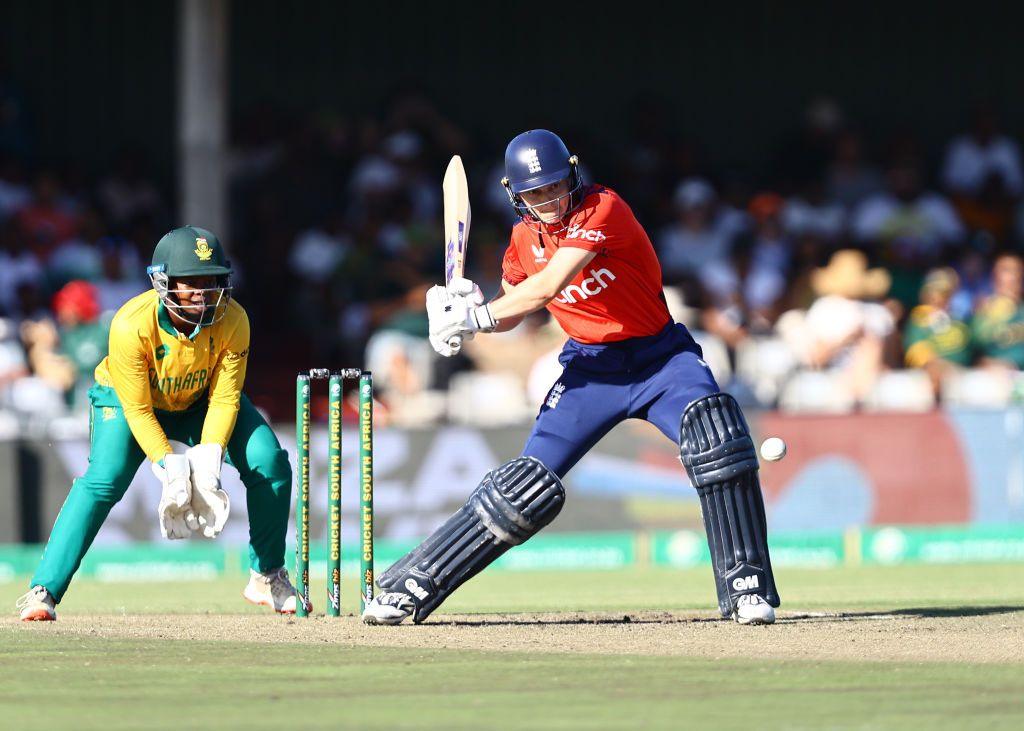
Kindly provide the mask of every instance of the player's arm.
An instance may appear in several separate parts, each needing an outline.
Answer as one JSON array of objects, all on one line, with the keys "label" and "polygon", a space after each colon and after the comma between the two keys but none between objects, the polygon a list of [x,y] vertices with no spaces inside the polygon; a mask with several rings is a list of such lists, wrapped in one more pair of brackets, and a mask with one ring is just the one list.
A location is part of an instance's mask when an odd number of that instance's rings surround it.
[{"label": "player's arm", "polygon": [[[493,332],[506,332],[515,328],[522,322],[524,316],[507,317],[498,322]],[[503,279],[501,282],[502,288],[500,292],[493,298],[492,305],[496,301],[515,289],[515,285],[512,284]]]},{"label": "player's arm", "polygon": [[[567,246],[559,249],[551,258],[546,267],[539,272],[527,278],[514,287],[503,281],[504,295],[492,301],[488,306],[491,314],[498,323],[496,329],[503,331],[514,327],[522,317],[545,307],[592,261],[597,253],[580,248]],[[504,327],[504,319],[520,318],[508,327]]]},{"label": "player's arm", "polygon": [[131,323],[115,322],[110,331],[108,366],[112,386],[121,404],[123,412],[132,434],[149,459],[156,464],[172,451],[167,436],[156,418],[153,408],[148,364],[140,337]]},{"label": "player's arm", "polygon": [[211,373],[208,394],[208,408],[199,443],[186,451],[192,478],[192,507],[195,513],[195,528],[208,538],[215,538],[223,529],[230,513],[230,499],[221,486],[220,474],[225,451],[237,420],[250,343],[250,329],[246,313],[239,309],[233,323],[225,326],[224,347]]},{"label": "player's arm", "polygon": [[204,444],[219,444],[224,450],[233,431],[237,418],[246,371],[250,339],[250,328],[247,316],[242,311],[236,325],[227,336],[226,346],[213,370],[210,378],[209,395],[209,407],[204,422],[200,441]]}]

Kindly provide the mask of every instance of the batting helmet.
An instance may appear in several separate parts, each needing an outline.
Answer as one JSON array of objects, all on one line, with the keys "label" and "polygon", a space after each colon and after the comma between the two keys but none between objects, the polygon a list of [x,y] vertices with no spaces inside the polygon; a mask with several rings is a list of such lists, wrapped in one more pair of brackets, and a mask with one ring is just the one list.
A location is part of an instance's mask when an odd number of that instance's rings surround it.
[{"label": "batting helmet", "polygon": [[508,145],[505,154],[505,176],[502,180],[511,204],[519,215],[527,220],[540,221],[520,195],[525,192],[567,179],[569,183],[569,191],[555,200],[569,196],[569,205],[565,215],[576,209],[582,201],[582,181],[578,166],[578,158],[570,153],[562,140],[555,134],[547,130],[539,129],[525,132],[515,137]]}]

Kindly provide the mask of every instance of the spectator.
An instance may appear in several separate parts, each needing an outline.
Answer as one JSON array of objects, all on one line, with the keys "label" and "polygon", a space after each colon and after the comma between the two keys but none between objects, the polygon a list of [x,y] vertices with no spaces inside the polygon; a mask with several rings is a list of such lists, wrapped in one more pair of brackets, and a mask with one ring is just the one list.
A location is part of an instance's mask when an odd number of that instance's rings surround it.
[{"label": "spectator", "polygon": [[844,236],[846,224],[846,211],[840,203],[826,199],[821,181],[815,181],[804,186],[800,194],[792,196],[786,201],[782,216],[782,224],[786,234],[795,239],[811,237],[832,249]]},{"label": "spectator", "polygon": [[53,308],[58,326],[59,342],[59,351],[74,369],[73,381],[67,391],[67,403],[73,409],[85,409],[89,403],[87,393],[93,382],[93,372],[107,354],[109,329],[108,324],[99,321],[100,309],[98,290],[94,285],[84,281],[72,281],[59,290],[53,299]]},{"label": "spectator", "polygon": [[741,240],[732,258],[711,261],[702,269],[701,280],[710,295],[713,310],[706,315],[705,321],[708,331],[721,337],[733,348],[746,336],[740,327],[743,323],[757,331],[767,331],[778,314],[775,309],[785,289],[787,271],[791,254],[791,244],[783,232],[782,219],[785,201],[776,193],[762,193],[751,199],[749,213],[754,225],[752,235]]},{"label": "spectator", "polygon": [[689,301],[697,301],[695,288],[707,266],[716,264],[725,266],[734,241],[745,225],[742,214],[728,207],[719,205],[714,189],[705,179],[689,178],[681,183],[675,191],[674,202],[678,220],[663,231],[657,242],[665,283],[682,285]]},{"label": "spectator", "polygon": [[1021,302],[1024,291],[1024,263],[1018,254],[1004,254],[997,257],[992,270],[993,287],[994,293],[981,304],[972,322],[972,330],[980,358],[979,365],[990,368],[1019,370],[1024,368],[1024,307]]},{"label": "spectator", "polygon": [[970,328],[967,324],[951,315],[950,304],[953,296],[959,287],[959,278],[952,268],[939,268],[929,272],[920,291],[920,304],[911,311],[904,331],[905,361],[907,367],[924,369],[931,379],[935,393],[939,396],[942,379],[956,368],[969,366],[972,357]]},{"label": "spectator", "polygon": [[352,247],[351,239],[345,230],[343,218],[336,210],[319,225],[310,228],[300,233],[292,246],[288,262],[293,273],[302,281],[306,283],[320,284],[329,280],[348,255]]},{"label": "spectator", "polygon": [[0,410],[7,408],[13,408],[14,402],[12,390],[17,382],[30,375],[27,365],[23,348],[17,335],[17,329],[11,319],[0,317]]},{"label": "spectator", "polygon": [[958,278],[959,286],[950,303],[950,313],[957,319],[969,321],[984,299],[992,293],[991,252],[988,245],[989,241],[988,237],[975,237],[959,253],[954,264]]},{"label": "spectator", "polygon": [[441,193],[436,181],[436,175],[425,167],[425,154],[423,141],[417,133],[409,130],[403,130],[390,135],[382,141],[381,147],[385,156],[398,169],[402,182],[402,187],[410,200],[412,220],[422,223],[434,220],[441,210]]},{"label": "spectator", "polygon": [[1000,132],[997,115],[991,106],[982,105],[974,111],[971,127],[968,132],[953,139],[947,147],[942,174],[943,184],[951,194],[968,197],[978,197],[995,176],[1001,181],[1001,186],[1009,196],[1016,198],[1024,191],[1024,175],[1022,171],[1019,147],[1015,141]]},{"label": "spectator", "polygon": [[19,211],[17,218],[28,240],[29,245],[45,263],[55,248],[72,237],[77,233],[79,222],[73,208],[63,197],[59,181],[53,173],[45,171],[36,176],[33,191],[33,201]]},{"label": "spectator", "polygon": [[100,255],[101,273],[93,282],[96,288],[101,312],[114,312],[130,299],[148,289],[150,285],[145,274],[145,266],[140,259],[136,247],[128,239],[115,235],[107,235],[100,238],[95,244]]},{"label": "spectator", "polygon": [[811,285],[818,297],[806,313],[794,311],[779,318],[778,329],[805,367],[832,371],[837,374],[844,390],[856,401],[862,401],[871,389],[883,369],[886,341],[895,333],[895,320],[889,309],[878,301],[890,290],[890,276],[883,268],[868,269],[866,256],[857,250],[841,250],[833,254],[827,266],[812,272]]},{"label": "spectator", "polygon": [[24,413],[47,417],[62,416],[66,411],[65,394],[73,387],[76,376],[74,367],[70,360],[60,352],[60,342],[58,330],[53,320],[46,315],[35,319],[25,319],[20,326],[21,341],[26,352],[31,375],[17,383],[13,394],[14,408]]},{"label": "spectator", "polygon": [[19,325],[26,320],[41,320],[46,319],[51,315],[47,306],[47,298],[44,286],[41,280],[26,278],[18,282],[15,288],[9,313]]},{"label": "spectator", "polygon": [[854,237],[863,244],[880,246],[898,250],[900,259],[912,259],[917,262],[928,262],[937,259],[945,247],[959,242],[965,231],[956,212],[947,199],[936,193],[922,190],[920,169],[913,159],[902,159],[890,168],[887,174],[888,189],[865,200],[854,212],[852,226]]},{"label": "spectator", "polygon": [[880,172],[865,159],[863,139],[859,133],[847,129],[837,140],[834,157],[828,169],[826,181],[826,193],[827,199],[841,205],[848,211],[852,210],[866,198],[883,190],[884,181]]},{"label": "spectator", "polygon": [[81,215],[78,235],[67,240],[54,249],[47,263],[47,276],[51,291],[58,289],[68,282],[77,279],[95,280],[102,274],[102,255],[96,244],[104,232],[104,227],[98,211],[93,208],[86,208]]},{"label": "spectator", "polygon": [[36,254],[28,249],[19,224],[15,220],[10,220],[0,226],[0,315],[13,316],[19,312],[18,291],[23,285],[38,286],[42,283],[44,276],[44,267]]},{"label": "spectator", "polygon": [[871,249],[889,270],[892,277],[891,296],[908,309],[916,305],[924,270],[942,262],[953,247],[963,240],[964,228],[958,215],[947,199],[936,193],[923,191],[921,187],[921,172],[915,159],[903,157],[887,172],[888,190],[867,199],[854,213],[852,227],[854,236],[860,244]]},{"label": "spectator", "polygon": [[953,139],[947,148],[943,172],[943,182],[967,227],[973,231],[987,232],[1003,245],[1007,244],[1013,224],[1016,204],[1024,190],[1024,172],[1022,172],[1019,148],[1015,141],[1000,133],[995,112],[990,106],[984,105],[975,110],[971,127],[967,133]]}]

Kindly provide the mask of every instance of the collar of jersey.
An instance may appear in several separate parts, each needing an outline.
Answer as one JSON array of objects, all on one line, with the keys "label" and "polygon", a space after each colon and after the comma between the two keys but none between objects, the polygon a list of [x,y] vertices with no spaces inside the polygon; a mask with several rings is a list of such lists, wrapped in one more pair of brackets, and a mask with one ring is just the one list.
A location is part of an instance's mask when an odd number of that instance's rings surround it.
[{"label": "collar of jersey", "polygon": [[[174,325],[171,320],[168,312],[163,302],[158,301],[158,322],[161,328],[166,332],[177,339],[178,336],[182,334]],[[202,326],[197,325],[192,333],[186,337],[190,340],[194,340],[201,330]]]}]

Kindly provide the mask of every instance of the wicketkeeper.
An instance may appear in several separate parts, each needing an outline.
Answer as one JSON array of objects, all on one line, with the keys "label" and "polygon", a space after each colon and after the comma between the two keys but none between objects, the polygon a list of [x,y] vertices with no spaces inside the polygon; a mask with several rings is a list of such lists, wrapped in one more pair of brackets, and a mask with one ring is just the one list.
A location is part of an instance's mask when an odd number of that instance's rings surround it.
[{"label": "wicketkeeper", "polygon": [[768,553],[765,511],[758,478],[758,461],[748,428],[737,402],[720,390],[697,345],[684,326],[673,322],[664,299],[660,266],[648,236],[623,199],[607,187],[583,184],[577,162],[559,137],[545,130],[533,130],[513,138],[506,151],[504,187],[521,221],[514,228],[503,262],[502,294],[486,305],[478,287],[464,278],[429,290],[427,297],[431,342],[440,355],[453,355],[450,339],[512,329],[528,314],[545,307],[571,337],[559,356],[564,370],[548,394],[520,456],[488,473],[464,506],[411,553],[391,566],[377,581],[383,592],[367,605],[362,619],[370,624],[396,624],[411,616],[416,623],[426,619],[452,592],[510,548],[527,540],[556,518],[566,497],[560,478],[614,426],[629,417],[648,420],[679,446],[681,460],[699,497],[710,547],[720,612],[743,624],[772,624],[779,601]]},{"label": "wicketkeeper", "polygon": [[[222,531],[229,515],[230,499],[219,483],[223,459],[237,469],[245,486],[250,529],[250,579],[242,595],[248,600],[282,613],[295,613],[295,593],[284,568],[291,488],[291,465],[274,432],[242,392],[250,343],[249,321],[243,308],[231,298],[230,265],[215,234],[197,227],[187,225],[167,233],[157,244],[148,273],[154,288],[124,304],[112,320],[108,355],[95,370],[95,384],[90,390],[90,455],[86,473],[75,480],[54,525],[28,592],[18,602],[21,620],[56,620],[55,605],[60,602],[81,562],[112,507],[121,499],[145,458],[163,486],[157,513],[163,537],[182,540],[195,532],[212,539]],[[175,452],[170,439],[188,446]]]}]

